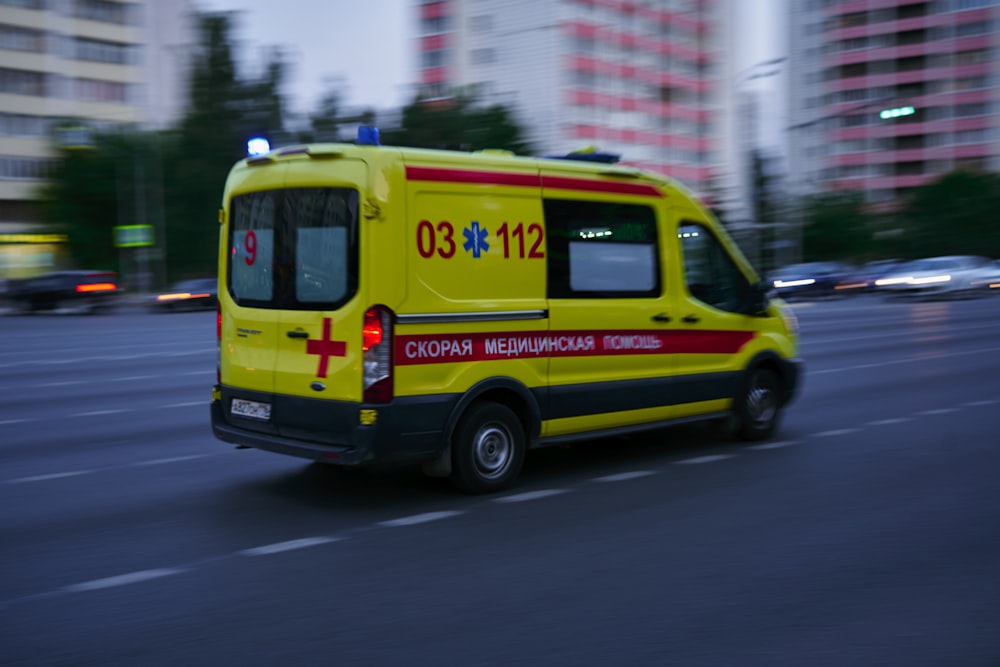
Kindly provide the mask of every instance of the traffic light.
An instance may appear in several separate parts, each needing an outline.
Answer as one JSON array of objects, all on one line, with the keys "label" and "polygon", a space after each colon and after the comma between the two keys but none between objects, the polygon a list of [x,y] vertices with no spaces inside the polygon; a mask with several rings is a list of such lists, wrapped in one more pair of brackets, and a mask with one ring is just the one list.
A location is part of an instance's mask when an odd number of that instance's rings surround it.
[{"label": "traffic light", "polygon": [[905,106],[894,108],[881,110],[879,114],[880,118],[884,120],[906,116],[915,114],[916,112],[914,106]]}]

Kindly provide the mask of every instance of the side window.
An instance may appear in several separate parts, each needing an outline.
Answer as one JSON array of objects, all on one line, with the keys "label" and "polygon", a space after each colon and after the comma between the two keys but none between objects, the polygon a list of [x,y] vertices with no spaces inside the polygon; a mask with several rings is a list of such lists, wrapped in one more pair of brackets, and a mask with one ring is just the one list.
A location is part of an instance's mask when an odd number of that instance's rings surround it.
[{"label": "side window", "polygon": [[731,312],[743,312],[749,296],[750,284],[725,249],[708,227],[700,224],[687,222],[681,225],[678,232],[682,251],[686,285],[691,296],[720,310]]},{"label": "side window", "polygon": [[658,257],[657,227],[654,209],[647,206],[593,201],[545,200],[543,204],[547,231],[548,273],[548,293],[551,298],[619,298],[659,296],[662,291]]}]

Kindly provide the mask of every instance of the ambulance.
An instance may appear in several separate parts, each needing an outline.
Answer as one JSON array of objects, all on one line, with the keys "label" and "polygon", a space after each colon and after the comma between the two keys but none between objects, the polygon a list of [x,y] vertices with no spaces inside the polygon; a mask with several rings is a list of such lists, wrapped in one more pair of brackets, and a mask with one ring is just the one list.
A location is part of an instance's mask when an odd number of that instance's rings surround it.
[{"label": "ambulance", "polygon": [[529,448],[628,434],[694,420],[724,420],[744,440],[769,438],[801,380],[797,320],[785,304],[769,296],[769,289],[710,213],[675,181],[617,163],[611,155],[583,153],[554,158],[518,157],[500,150],[469,153],[383,146],[375,128],[360,128],[357,144],[321,144],[281,148],[239,161],[227,177],[219,219],[218,370],[211,408],[213,435],[226,442],[345,467],[411,462],[471,493],[495,492],[514,484]]}]

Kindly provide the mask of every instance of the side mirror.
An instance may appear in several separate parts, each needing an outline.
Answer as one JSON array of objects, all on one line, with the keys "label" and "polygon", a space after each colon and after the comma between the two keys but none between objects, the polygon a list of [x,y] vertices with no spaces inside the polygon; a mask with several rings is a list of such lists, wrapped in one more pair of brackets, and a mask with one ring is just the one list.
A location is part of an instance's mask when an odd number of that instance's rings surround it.
[{"label": "side mirror", "polygon": [[758,316],[765,315],[770,302],[770,295],[772,291],[772,285],[770,281],[763,279],[750,286],[749,297],[747,305],[747,314]]}]

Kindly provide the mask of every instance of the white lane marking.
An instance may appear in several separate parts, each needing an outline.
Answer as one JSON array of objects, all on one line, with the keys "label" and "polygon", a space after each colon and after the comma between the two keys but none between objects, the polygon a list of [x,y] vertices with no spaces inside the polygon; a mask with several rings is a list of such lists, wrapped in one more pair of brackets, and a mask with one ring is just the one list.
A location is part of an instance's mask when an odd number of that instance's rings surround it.
[{"label": "white lane marking", "polygon": [[163,568],[146,570],[79,583],[66,586],[64,590],[71,592],[84,592],[126,585],[179,574],[186,572],[185,568]]},{"label": "white lane marking", "polygon": [[80,380],[75,381],[64,381],[50,382],[34,385],[39,388],[48,388],[55,387],[70,386],[84,384],[84,381]]},{"label": "white lane marking", "polygon": [[311,547],[334,542],[339,540],[340,538],[329,536],[327,537],[308,537],[260,546],[239,551],[238,554],[251,557],[267,555]]},{"label": "white lane marking", "polygon": [[3,483],[11,484],[26,483],[51,480],[78,476],[91,474],[97,471],[92,470],[82,470],[53,473],[17,478],[7,480]]},{"label": "white lane marking", "polygon": [[674,461],[673,464],[684,465],[693,465],[713,462],[735,457],[735,455],[725,454],[719,454],[715,455],[709,455]]},{"label": "white lane marking", "polygon": [[904,423],[908,422],[912,420],[911,418],[888,418],[886,419],[878,420],[870,422],[865,425],[870,426],[875,426],[890,425]]},{"label": "white lane marking", "polygon": [[152,379],[157,379],[158,376],[152,375],[136,375],[134,376],[130,376],[118,378],[112,381],[132,381]]},{"label": "white lane marking", "polygon": [[[807,336],[803,337],[801,341],[801,345],[826,345],[834,343],[881,339],[886,338],[898,338],[900,335],[900,331],[883,334],[870,334],[858,336],[849,336],[833,338],[811,338]],[[946,326],[938,326],[936,327],[931,327],[915,332],[908,330],[902,330],[903,335],[911,333],[927,334],[952,333],[954,328]],[[992,329],[996,328],[997,324],[989,324],[985,325],[966,325],[961,328],[963,332],[981,329]]]},{"label": "white lane marking", "polygon": [[198,455],[190,455],[165,458],[151,460],[139,462],[131,465],[136,467],[143,466],[149,466],[166,464],[191,460],[205,458],[209,455],[203,454]]},{"label": "white lane marking", "polygon": [[94,411],[79,413],[74,414],[69,416],[76,417],[99,416],[105,415],[114,414],[129,412],[132,410],[122,409],[113,409],[111,410],[106,410]]},{"label": "white lane marking", "polygon": [[774,442],[750,446],[746,449],[757,450],[766,450],[782,448],[792,446],[799,445],[800,441],[780,441]]},{"label": "white lane marking", "polygon": [[926,410],[916,413],[917,415],[922,416],[926,416],[944,414],[948,414],[958,412],[958,408],[940,408],[938,409],[932,409]]},{"label": "white lane marking", "polygon": [[496,498],[492,502],[503,503],[510,503],[525,502],[556,495],[562,494],[568,492],[568,489],[548,489],[528,492]]},{"label": "white lane marking", "polygon": [[385,527],[395,527],[415,525],[436,521],[464,514],[462,511],[437,511],[408,516],[395,519],[382,521],[376,524]]},{"label": "white lane marking", "polygon": [[163,406],[165,408],[175,408],[197,406],[207,406],[209,403],[209,401],[205,400],[203,401],[199,401],[179,403],[171,404]]},{"label": "white lane marking", "polygon": [[1000,403],[1000,399],[991,399],[987,400],[981,400],[969,402],[962,404],[967,407],[977,407],[988,406]]},{"label": "white lane marking", "polygon": [[837,429],[821,432],[814,434],[814,437],[833,437],[855,433],[859,430],[855,428],[846,428],[844,429]]},{"label": "white lane marking", "polygon": [[598,482],[616,482],[623,481],[654,475],[659,473],[659,471],[651,470],[642,470],[636,471],[626,472],[593,478],[591,481]]},{"label": "white lane marking", "polygon": [[922,354],[917,358],[898,359],[877,363],[850,366],[846,367],[814,370],[810,371],[810,374],[814,375],[845,372],[861,369],[866,369],[911,363],[919,363],[927,361],[928,358],[938,359],[961,356],[974,355],[983,355],[995,352],[1000,351],[1000,347],[993,347],[984,349],[944,353],[938,353],[931,355]]},{"label": "white lane marking", "polygon": [[24,423],[29,421],[33,421],[35,420],[23,419],[14,419],[8,420],[0,421],[0,425],[6,425],[11,424]]},{"label": "white lane marking", "polygon": [[192,371],[179,374],[182,376],[207,375],[216,373],[215,371],[210,369],[211,370],[204,370]]}]

